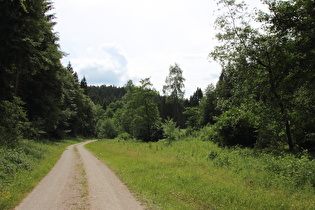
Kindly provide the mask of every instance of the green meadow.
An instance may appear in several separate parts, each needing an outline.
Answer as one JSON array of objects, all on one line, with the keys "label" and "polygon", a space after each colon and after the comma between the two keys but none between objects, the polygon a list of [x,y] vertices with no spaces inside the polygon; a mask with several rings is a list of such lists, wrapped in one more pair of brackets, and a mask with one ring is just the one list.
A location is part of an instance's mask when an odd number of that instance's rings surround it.
[{"label": "green meadow", "polygon": [[102,140],[85,146],[109,166],[141,201],[151,209],[315,209],[315,161],[310,159],[307,154],[301,154],[299,158],[289,154],[281,154],[275,155],[249,149],[237,148],[221,148],[212,142],[190,139],[175,141],[170,144],[164,141],[153,143],[145,143],[133,141],[115,140]]}]

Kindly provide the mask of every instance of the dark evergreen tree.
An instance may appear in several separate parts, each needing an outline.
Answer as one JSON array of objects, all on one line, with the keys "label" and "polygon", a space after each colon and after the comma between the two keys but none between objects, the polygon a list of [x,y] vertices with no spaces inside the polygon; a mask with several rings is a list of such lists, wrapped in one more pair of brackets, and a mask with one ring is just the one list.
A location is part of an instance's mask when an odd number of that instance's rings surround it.
[{"label": "dark evergreen tree", "polygon": [[68,71],[72,74],[74,74],[74,71],[72,66],[70,62],[69,62],[66,68],[67,68]]},{"label": "dark evergreen tree", "polygon": [[[60,60],[63,55],[59,48],[57,35],[53,31],[54,21],[54,15],[49,13],[52,8],[52,3],[46,0],[30,1],[32,0],[14,0],[10,1],[0,1],[0,83],[0,114],[17,125],[14,129],[9,124],[4,121],[0,121],[0,130],[4,132],[9,136],[23,136],[53,138],[59,138],[68,133],[72,123],[78,121],[70,121],[81,115],[86,115],[82,121],[90,124],[78,128],[87,129],[85,128],[94,125],[87,120],[93,119],[93,105],[87,97],[83,95],[73,74],[71,65],[69,64],[67,69],[61,65]],[[12,104],[13,110],[7,113],[8,109],[8,104]],[[19,125],[24,125],[28,132],[23,133],[23,128]],[[79,103],[85,108],[80,108]],[[85,130],[84,133],[92,133]],[[11,116],[7,115],[11,112]],[[12,131],[12,135],[8,134]]]},{"label": "dark evergreen tree", "polygon": [[217,98],[216,90],[212,84],[208,86],[205,91],[205,94],[200,103],[200,110],[201,117],[200,122],[201,126],[204,126],[208,124],[214,124],[215,122],[214,118],[219,115],[219,111],[217,109]]},{"label": "dark evergreen tree", "polygon": [[203,97],[203,93],[201,89],[199,88],[197,88],[197,89],[189,99],[189,106],[193,107],[197,107],[200,103]]},{"label": "dark evergreen tree", "polygon": [[88,95],[88,87],[87,82],[85,76],[84,76],[80,83],[80,87],[82,88],[85,95]]},{"label": "dark evergreen tree", "polygon": [[104,108],[102,109],[107,109],[107,106],[113,102],[115,102],[122,99],[123,97],[126,93],[126,89],[123,87],[117,87],[112,85],[108,86],[106,85],[103,85],[99,86],[88,86],[88,94],[89,96],[95,104],[98,104],[102,106]]},{"label": "dark evergreen tree", "polygon": [[24,102],[28,117],[32,123],[32,127],[36,130],[35,133],[44,133],[48,136],[55,136],[56,128],[61,119],[59,115],[60,111],[60,99],[62,94],[60,77],[60,72],[63,68],[60,63],[60,59],[62,55],[56,42],[58,38],[53,32],[52,28],[55,24],[53,21],[54,16],[47,13],[52,9],[52,4],[46,0],[32,1],[22,1],[15,0],[11,1],[0,1],[1,16],[0,21],[1,32],[0,39],[0,51],[1,85],[1,101],[5,99],[10,100],[14,97],[20,97]]},{"label": "dark evergreen tree", "polygon": [[164,122],[169,118],[173,119],[176,118],[175,112],[174,109],[174,104],[166,97],[168,96],[159,95],[157,96],[158,106],[159,111],[162,121],[163,122]]}]

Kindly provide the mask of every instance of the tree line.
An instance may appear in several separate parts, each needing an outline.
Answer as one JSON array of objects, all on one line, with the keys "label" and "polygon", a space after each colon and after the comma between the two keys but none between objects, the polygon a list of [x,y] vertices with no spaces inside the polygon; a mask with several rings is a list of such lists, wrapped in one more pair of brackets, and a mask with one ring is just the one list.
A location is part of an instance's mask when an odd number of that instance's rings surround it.
[{"label": "tree line", "polygon": [[[315,2],[310,0],[297,0],[287,1],[267,0],[263,2],[268,6],[269,12],[259,11],[249,14],[246,3],[238,3],[233,0],[219,0],[218,4],[222,13],[217,18],[215,24],[218,31],[216,37],[220,43],[209,55],[221,64],[222,71],[218,82],[215,86],[211,84],[203,91],[199,89],[188,99],[183,98],[184,79],[181,75],[181,70],[177,64],[170,67],[170,74],[166,79],[162,97],[153,89],[149,79],[142,80],[140,86],[136,87],[130,82],[126,86],[127,93],[120,102],[116,102],[114,107],[109,106],[109,112],[114,114],[106,115],[112,120],[113,128],[123,127],[120,131],[145,141],[160,139],[162,133],[166,134],[168,130],[176,131],[175,127],[185,128],[189,131],[196,131],[208,126],[207,138],[226,146],[240,145],[249,147],[272,148],[283,150],[305,149],[315,151],[315,67],[314,63],[315,31]],[[99,135],[107,133],[102,130]]]},{"label": "tree line", "polygon": [[199,88],[188,98],[184,98],[185,79],[182,75],[182,70],[178,64],[171,65],[163,87],[163,94],[155,90],[149,78],[143,78],[137,86],[130,80],[123,87],[107,86],[88,86],[85,77],[80,82],[70,63],[66,68],[59,63],[63,55],[59,48],[57,34],[53,32],[54,15],[49,14],[53,4],[46,0],[32,1],[5,0],[0,2],[0,30],[0,66],[1,70],[0,109],[1,118],[0,123],[1,144],[10,145],[16,144],[20,138],[42,138],[57,139],[66,136],[96,136],[104,138],[138,139],[147,142],[166,138],[170,140],[180,139],[180,129],[186,129],[186,135],[206,131],[204,140],[211,140],[226,146],[242,145],[247,147],[274,148],[282,150],[306,149],[315,150],[315,67],[314,63],[315,45],[315,2],[310,0],[293,0],[289,1],[265,0],[268,10],[249,13],[245,4],[230,0],[217,0],[221,13],[216,20],[217,38],[220,43],[209,55],[221,64],[222,72],[216,85],[210,84],[204,91]]},{"label": "tree line", "polygon": [[52,30],[55,24],[54,19],[54,15],[50,13],[53,6],[50,1],[42,0],[35,1],[25,0],[1,0],[0,5],[0,89],[0,133],[1,137],[0,141],[1,145],[15,146],[21,138],[40,139],[38,138],[59,139],[66,135],[77,135],[88,136],[93,134],[93,112],[94,106],[89,97],[85,95],[71,66],[63,67],[60,61],[64,53],[60,51],[58,43],[58,35]]},{"label": "tree line", "polygon": [[262,1],[268,6],[268,12],[260,11],[248,14],[245,3],[237,3],[233,0],[223,0],[219,1],[224,13],[217,18],[216,25],[219,32],[216,37],[222,44],[216,47],[210,55],[222,65],[222,73],[216,88],[217,96],[217,106],[222,114],[216,120],[216,125],[220,137],[218,141],[227,144],[241,144],[264,147],[289,148],[292,152],[295,148],[308,149],[315,149],[315,79],[315,62],[314,58],[315,52],[315,2],[311,0],[293,0],[289,1],[269,0]]}]

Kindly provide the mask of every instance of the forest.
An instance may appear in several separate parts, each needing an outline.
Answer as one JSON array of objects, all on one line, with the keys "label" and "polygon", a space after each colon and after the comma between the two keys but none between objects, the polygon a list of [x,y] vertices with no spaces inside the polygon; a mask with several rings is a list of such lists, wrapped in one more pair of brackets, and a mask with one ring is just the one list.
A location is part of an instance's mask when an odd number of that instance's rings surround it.
[{"label": "forest", "polygon": [[211,84],[204,90],[197,88],[192,96],[185,98],[185,79],[179,64],[171,64],[161,93],[155,89],[149,78],[143,78],[136,86],[131,79],[122,87],[116,87],[112,85],[90,86],[84,77],[80,82],[77,74],[70,63],[66,66],[61,65],[61,58],[66,54],[59,49],[58,35],[53,29],[56,23],[54,14],[50,13],[54,4],[46,0],[33,1],[25,0],[1,0],[0,5],[0,129],[0,146],[14,149],[22,139],[55,141],[68,137],[85,137],[135,139],[145,142],[158,141],[165,138],[171,141],[180,140],[182,130],[187,136],[206,129],[208,133],[203,140],[215,142],[222,146],[238,146],[285,151],[315,151],[315,19],[315,2],[310,0],[299,0],[283,1],[269,0],[263,1],[268,7],[268,12],[260,11],[249,13],[244,3],[237,3],[233,0],[218,0],[220,14],[215,21],[217,33],[216,37],[219,43],[208,56],[221,64],[222,71],[217,84]]}]

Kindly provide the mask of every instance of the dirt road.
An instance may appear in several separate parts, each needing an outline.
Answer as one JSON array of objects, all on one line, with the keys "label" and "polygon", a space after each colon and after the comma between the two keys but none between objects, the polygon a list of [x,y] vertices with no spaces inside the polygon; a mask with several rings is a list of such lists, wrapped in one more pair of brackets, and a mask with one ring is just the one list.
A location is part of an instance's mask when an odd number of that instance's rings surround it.
[{"label": "dirt road", "polygon": [[132,195],[125,185],[121,182],[111,170],[83,147],[90,141],[69,146],[62,155],[60,159],[51,171],[27,197],[14,209],[21,210],[39,210],[54,209],[58,210],[65,209],[90,209],[94,210],[99,209],[117,210],[134,209],[145,209]]}]

